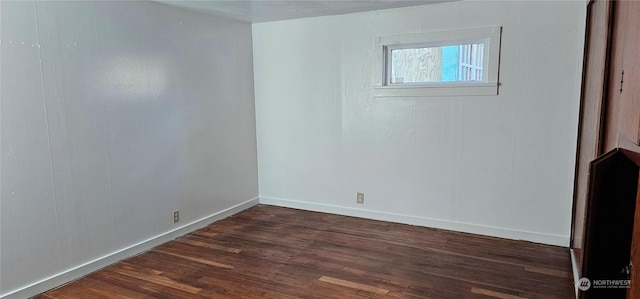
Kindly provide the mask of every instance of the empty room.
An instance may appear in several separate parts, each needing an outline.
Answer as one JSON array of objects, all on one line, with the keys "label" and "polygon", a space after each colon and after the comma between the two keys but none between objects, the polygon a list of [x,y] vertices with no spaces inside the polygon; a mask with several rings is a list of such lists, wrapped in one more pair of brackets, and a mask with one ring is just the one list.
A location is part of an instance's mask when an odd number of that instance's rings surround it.
[{"label": "empty room", "polygon": [[632,265],[640,258],[640,182],[640,2],[595,0],[560,1],[424,0],[80,1],[1,1],[0,11],[0,298],[507,298],[640,298],[640,267]]}]

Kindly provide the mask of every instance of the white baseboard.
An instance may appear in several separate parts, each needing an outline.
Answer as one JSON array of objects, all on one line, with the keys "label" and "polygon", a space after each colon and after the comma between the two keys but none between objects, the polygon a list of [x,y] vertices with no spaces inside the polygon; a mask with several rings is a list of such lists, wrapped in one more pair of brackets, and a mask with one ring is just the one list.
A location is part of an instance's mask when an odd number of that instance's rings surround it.
[{"label": "white baseboard", "polygon": [[270,205],[343,215],[385,221],[442,229],[483,235],[517,240],[521,240],[557,246],[568,247],[569,243],[569,236],[564,236],[509,229],[452,221],[415,216],[390,213],[378,211],[315,203],[270,197],[264,197],[260,196],[260,203]]},{"label": "white baseboard", "polygon": [[0,296],[3,299],[28,298],[82,277],[117,262],[136,255],[157,246],[189,233],[254,206],[260,203],[257,197],[205,217],[175,229],[106,255],[86,263],[67,270],[24,287],[9,292]]}]

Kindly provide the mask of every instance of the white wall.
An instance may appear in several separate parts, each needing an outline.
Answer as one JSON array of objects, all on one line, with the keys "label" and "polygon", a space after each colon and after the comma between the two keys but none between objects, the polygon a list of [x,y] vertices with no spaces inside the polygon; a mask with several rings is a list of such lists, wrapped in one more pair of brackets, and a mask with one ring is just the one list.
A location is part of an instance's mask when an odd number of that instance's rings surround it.
[{"label": "white wall", "polygon": [[[258,192],[253,85],[251,25],[210,17],[150,2],[15,2],[1,1],[1,216],[0,294],[8,298],[25,298],[187,232],[197,227],[256,203]],[[181,223],[172,224],[172,210],[180,210]]]},{"label": "white wall", "polygon": [[[257,24],[253,25],[254,71],[256,96],[260,200],[265,203],[430,226],[566,246],[569,244],[573,180],[584,30],[585,4],[579,1],[466,1],[381,11]],[[503,25],[499,96],[423,98],[372,98],[375,37],[389,35],[490,26]],[[365,192],[365,205],[356,205],[356,192]]]}]

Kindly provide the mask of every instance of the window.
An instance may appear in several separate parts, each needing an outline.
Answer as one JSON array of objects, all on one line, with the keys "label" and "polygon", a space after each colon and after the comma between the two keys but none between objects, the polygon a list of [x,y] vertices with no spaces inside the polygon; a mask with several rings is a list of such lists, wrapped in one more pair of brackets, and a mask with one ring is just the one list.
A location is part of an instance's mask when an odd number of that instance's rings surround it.
[{"label": "window", "polygon": [[485,28],[416,34],[382,37],[378,38],[376,44],[376,82],[374,93],[376,97],[413,96],[483,95],[496,95],[498,91],[498,67],[501,27]]},{"label": "window", "polygon": [[390,68],[389,77],[389,84],[398,84],[440,82],[473,81],[483,81],[483,71],[484,43],[476,43],[454,46],[432,47],[419,47],[403,49],[390,49],[391,56],[388,67]]}]

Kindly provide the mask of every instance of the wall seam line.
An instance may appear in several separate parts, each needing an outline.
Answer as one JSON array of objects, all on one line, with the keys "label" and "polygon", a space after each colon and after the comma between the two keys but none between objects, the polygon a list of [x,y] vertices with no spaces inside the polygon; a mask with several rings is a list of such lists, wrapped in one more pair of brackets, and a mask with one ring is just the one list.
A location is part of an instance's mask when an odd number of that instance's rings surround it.
[{"label": "wall seam line", "polygon": [[[58,237],[58,253],[59,263],[63,264],[62,251],[62,240],[60,232],[60,217],[58,208],[57,191],[55,180],[55,175],[52,150],[52,142],[50,130],[50,125],[48,113],[47,98],[45,88],[45,83],[42,63],[42,54],[41,45],[37,49],[39,64],[40,78],[41,84],[43,105],[45,121],[46,125],[47,139],[50,171],[55,213],[56,225],[56,229]],[[35,19],[37,40],[40,45],[42,44],[39,27],[39,18],[37,6],[37,2],[33,1],[33,6]]]},{"label": "wall seam line", "polygon": [[[112,195],[113,191],[111,175],[111,163],[109,141],[109,136],[105,108],[105,103],[103,97],[101,100],[101,113],[106,153],[107,167],[107,176],[108,192],[110,212],[111,220],[112,224],[116,223],[113,205],[113,197]],[[100,57],[99,37],[98,28],[96,8],[96,4],[97,3],[93,2],[93,16],[95,32],[96,54],[97,57]],[[111,225],[111,235],[113,239],[113,244],[116,244],[116,233],[114,225]]]}]

